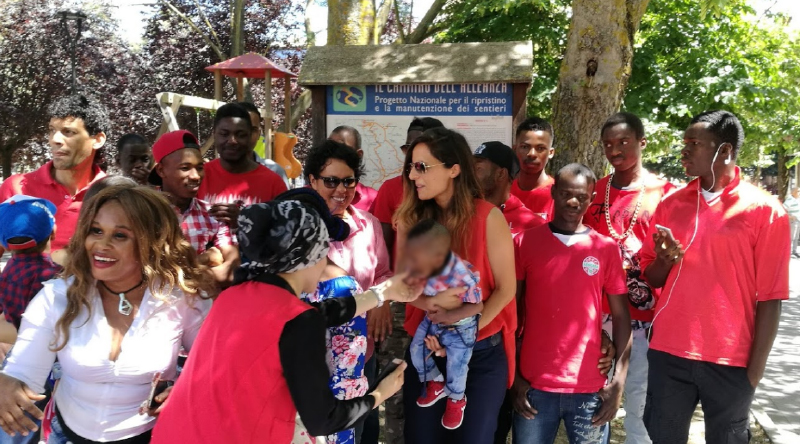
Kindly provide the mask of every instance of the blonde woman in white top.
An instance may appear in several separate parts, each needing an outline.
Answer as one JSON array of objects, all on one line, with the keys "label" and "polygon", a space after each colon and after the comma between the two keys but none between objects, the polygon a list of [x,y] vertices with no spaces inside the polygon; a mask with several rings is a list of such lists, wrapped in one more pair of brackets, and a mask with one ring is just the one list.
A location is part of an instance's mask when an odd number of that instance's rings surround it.
[{"label": "blonde woman in white top", "polygon": [[[174,379],[178,353],[182,346],[189,350],[211,303],[198,295],[213,287],[197,261],[194,251],[184,239],[177,217],[169,204],[159,193],[143,187],[111,186],[86,203],[68,250],[70,259],[62,279],[49,281],[31,303],[24,314],[17,342],[0,377],[0,426],[9,434],[35,432],[36,426],[24,413],[42,419],[42,413],[34,406],[56,357],[62,368],[62,378],[54,394],[57,415],[52,421],[52,432],[47,443],[118,442],[132,444],[147,443],[158,410],[150,410],[148,415],[141,415],[138,408],[149,397],[151,380],[157,372],[163,373],[162,379]],[[168,391],[158,397],[163,403]]]}]

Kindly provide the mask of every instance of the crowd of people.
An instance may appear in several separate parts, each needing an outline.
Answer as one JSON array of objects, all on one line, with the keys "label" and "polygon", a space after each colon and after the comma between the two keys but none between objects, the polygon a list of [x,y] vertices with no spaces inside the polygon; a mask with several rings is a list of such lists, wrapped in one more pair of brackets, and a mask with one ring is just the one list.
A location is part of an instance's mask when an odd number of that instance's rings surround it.
[{"label": "crowd of people", "polygon": [[611,423],[624,401],[626,443],[687,443],[691,417],[701,402],[708,443],[746,443],[750,439],[748,412],[777,332],[782,301],[789,297],[789,263],[800,205],[788,198],[785,210],[775,198],[742,180],[736,159],[745,137],[737,116],[722,110],[695,115],[685,132],[680,161],[693,181],[679,189],[642,167],[647,140],[641,119],[627,112],[610,115],[597,138],[614,172],[600,179],[586,166],[575,163],[548,174],[555,133],[547,120],[530,117],[515,128],[513,148],[494,140],[475,146],[433,117],[413,118],[402,146],[403,171],[376,190],[361,183],[364,167],[360,133],[343,125],[310,150],[304,164],[305,187],[292,189],[281,167],[254,154],[261,139],[259,110],[250,103],[228,103],[216,111],[212,135],[215,158],[207,161],[196,136],[185,129],[162,134],[151,147],[143,137],[131,133],[118,138],[115,162],[120,175],[105,175],[97,159],[110,131],[106,109],[90,96],[74,95],[57,100],[49,110],[50,161],[32,173],[13,175],[0,185],[0,245],[12,255],[0,277],[0,342],[13,345],[0,370],[0,443],[379,443],[378,406],[385,404],[384,443],[431,443],[553,443],[562,422],[570,444],[608,443]]}]

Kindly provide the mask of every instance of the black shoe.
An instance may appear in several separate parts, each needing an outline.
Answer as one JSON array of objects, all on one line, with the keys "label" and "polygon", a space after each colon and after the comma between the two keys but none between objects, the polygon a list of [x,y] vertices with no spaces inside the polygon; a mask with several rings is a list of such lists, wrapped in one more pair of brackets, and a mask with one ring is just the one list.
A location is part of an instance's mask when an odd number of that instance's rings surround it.
[{"label": "black shoe", "polygon": [[792,257],[796,258],[800,258],[800,254],[796,253],[792,253]]}]

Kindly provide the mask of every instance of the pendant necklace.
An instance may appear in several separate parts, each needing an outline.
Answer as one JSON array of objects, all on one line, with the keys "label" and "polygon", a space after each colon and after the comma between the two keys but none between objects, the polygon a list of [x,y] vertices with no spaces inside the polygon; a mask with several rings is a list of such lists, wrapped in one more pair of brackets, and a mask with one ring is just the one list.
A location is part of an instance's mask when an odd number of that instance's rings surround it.
[{"label": "pendant necklace", "polygon": [[144,280],[143,278],[140,282],[133,287],[127,290],[120,292],[115,292],[110,289],[103,281],[99,281],[102,286],[110,293],[118,296],[120,300],[119,301],[118,309],[119,313],[125,316],[129,316],[133,310],[133,306],[125,297],[126,294],[140,287],[143,284]]},{"label": "pendant necklace", "polygon": [[[638,216],[642,205],[644,193],[646,186],[646,181],[644,176],[642,179],[642,184],[637,201],[637,203],[628,228],[622,235],[618,234],[612,225],[610,214],[611,210],[610,201],[610,192],[614,174],[612,173],[608,181],[605,193],[605,216],[609,233],[617,242],[621,245],[632,232],[638,220]],[[621,225],[624,229],[624,220]]]}]

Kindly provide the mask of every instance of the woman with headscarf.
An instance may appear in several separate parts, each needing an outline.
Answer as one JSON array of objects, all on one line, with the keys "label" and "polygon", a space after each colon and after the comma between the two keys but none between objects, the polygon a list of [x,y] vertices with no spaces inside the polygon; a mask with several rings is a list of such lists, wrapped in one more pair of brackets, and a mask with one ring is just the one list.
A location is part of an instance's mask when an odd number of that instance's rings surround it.
[{"label": "woman with headscarf", "polygon": [[310,305],[298,299],[301,293],[315,291],[326,263],[330,239],[346,239],[349,231],[340,219],[331,216],[326,207],[280,195],[273,201],[244,208],[239,217],[240,250],[249,261],[236,272],[236,284],[223,292],[216,301],[199,336],[192,354],[163,411],[152,443],[190,442],[195,443],[316,443],[314,436],[323,436],[347,429],[401,388],[405,364],[401,365],[368,395],[345,401],[336,399],[328,386],[330,374],[326,359],[326,327],[342,324],[357,315],[390,300],[407,301],[415,299],[421,291],[420,282],[411,287],[399,276],[353,297],[329,299],[319,304]]}]

